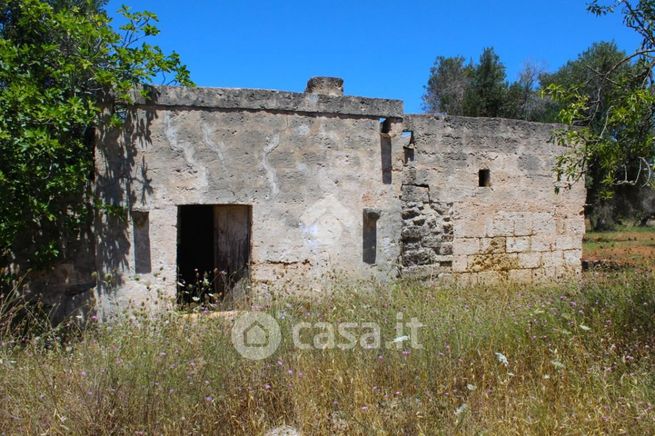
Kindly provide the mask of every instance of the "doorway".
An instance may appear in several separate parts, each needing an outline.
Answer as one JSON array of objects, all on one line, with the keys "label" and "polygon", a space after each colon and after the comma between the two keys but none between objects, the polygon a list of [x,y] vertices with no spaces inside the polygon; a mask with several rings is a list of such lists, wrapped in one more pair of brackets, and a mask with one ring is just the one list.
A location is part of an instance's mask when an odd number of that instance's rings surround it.
[{"label": "doorway", "polygon": [[177,257],[178,279],[178,303],[189,304],[222,301],[232,293],[235,288],[246,281],[249,276],[251,217],[252,207],[247,205],[178,205],[178,232]]}]

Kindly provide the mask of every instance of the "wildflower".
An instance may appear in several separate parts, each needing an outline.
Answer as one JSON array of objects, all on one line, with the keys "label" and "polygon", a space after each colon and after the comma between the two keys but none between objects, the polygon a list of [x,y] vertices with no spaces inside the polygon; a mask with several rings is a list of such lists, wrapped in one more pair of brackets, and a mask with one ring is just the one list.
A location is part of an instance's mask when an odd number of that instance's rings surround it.
[{"label": "wildflower", "polygon": [[271,385],[267,383],[268,384],[264,384],[264,388],[267,390],[270,390],[271,389]]},{"label": "wildflower", "polygon": [[507,357],[503,354],[499,352],[495,352],[497,359],[501,364],[507,367],[509,363]]},{"label": "wildflower", "polygon": [[556,360],[552,360],[551,363],[556,369],[562,369],[566,366],[560,362],[561,361]]},{"label": "wildflower", "polygon": [[209,395],[205,397],[205,401],[206,401],[210,403],[212,403],[214,400],[213,396]]},{"label": "wildflower", "polygon": [[406,357],[407,356],[411,353],[409,350],[403,350],[402,353],[402,355]]},{"label": "wildflower", "polygon": [[468,404],[464,403],[462,405],[458,407],[455,411],[455,415],[458,416],[459,416],[463,413],[468,409]]},{"label": "wildflower", "polygon": [[80,372],[80,376],[82,377],[86,377],[87,376],[87,372],[83,370]]},{"label": "wildflower", "polygon": [[397,396],[400,396],[401,394],[401,392],[399,391],[395,391],[395,393],[393,393]]},{"label": "wildflower", "polygon": [[287,371],[289,375],[293,375],[294,372],[293,369],[290,369]]},{"label": "wildflower", "polygon": [[368,410],[368,406],[364,405],[365,406],[361,406],[361,410],[363,411],[367,411]]}]

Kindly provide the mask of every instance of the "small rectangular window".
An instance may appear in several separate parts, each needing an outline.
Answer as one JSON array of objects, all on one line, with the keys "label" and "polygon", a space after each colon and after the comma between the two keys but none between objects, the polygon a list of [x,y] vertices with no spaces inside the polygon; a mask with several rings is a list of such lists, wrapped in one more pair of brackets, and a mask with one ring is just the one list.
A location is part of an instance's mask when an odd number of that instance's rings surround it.
[{"label": "small rectangular window", "polygon": [[365,208],[363,215],[363,261],[369,265],[373,265],[376,263],[377,241],[377,221],[380,217],[381,211],[377,209],[373,209]]},{"label": "small rectangular window", "polygon": [[479,187],[487,187],[491,186],[490,175],[490,170],[488,169],[480,169],[479,172]]},{"label": "small rectangular window", "polygon": [[149,232],[149,216],[148,212],[138,211],[132,211],[133,227],[134,252],[135,268],[135,273],[140,274],[147,274],[151,272],[151,252]]},{"label": "small rectangular window", "polygon": [[392,142],[389,134],[391,130],[391,121],[388,119],[381,119],[380,124],[381,150],[382,184],[392,184]]}]

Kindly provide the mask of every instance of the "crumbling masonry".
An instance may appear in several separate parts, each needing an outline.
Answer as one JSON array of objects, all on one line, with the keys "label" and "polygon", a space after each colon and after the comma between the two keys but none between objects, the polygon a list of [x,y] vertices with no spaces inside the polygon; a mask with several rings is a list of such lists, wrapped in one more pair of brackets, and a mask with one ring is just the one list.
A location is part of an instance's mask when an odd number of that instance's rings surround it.
[{"label": "crumbling masonry", "polygon": [[[148,99],[138,98],[121,130],[108,129],[98,132],[95,181],[98,195],[105,203],[121,207],[127,214],[118,217],[100,210],[93,230],[95,235],[94,287],[90,290],[101,312],[108,315],[131,303],[152,305],[174,300],[180,280],[187,280],[196,268],[211,270],[223,293],[229,293],[245,282],[252,293],[286,288],[322,289],[334,276],[387,281],[402,277],[476,283],[506,280],[530,282],[567,276],[579,273],[584,222],[583,207],[585,196],[583,183],[555,194],[554,161],[564,151],[549,139],[558,126],[512,120],[414,115],[403,114],[402,101],[343,96],[343,81],[331,78],[314,78],[303,93],[242,89],[156,87]],[[68,275],[86,281],[80,272]]]}]

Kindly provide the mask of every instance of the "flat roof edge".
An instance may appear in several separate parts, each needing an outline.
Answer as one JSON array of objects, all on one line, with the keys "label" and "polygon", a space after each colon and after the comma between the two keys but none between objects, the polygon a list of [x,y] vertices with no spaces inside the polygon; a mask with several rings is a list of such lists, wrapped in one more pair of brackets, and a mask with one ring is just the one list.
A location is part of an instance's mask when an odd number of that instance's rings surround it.
[{"label": "flat roof edge", "polygon": [[261,110],[289,112],[320,113],[365,117],[371,117],[404,118],[403,102],[398,100],[348,96],[334,96],[312,93],[300,93],[271,90],[236,88],[199,88],[167,86],[149,86],[150,95],[145,99],[137,89],[133,94],[135,106],[152,106],[198,108]]}]

